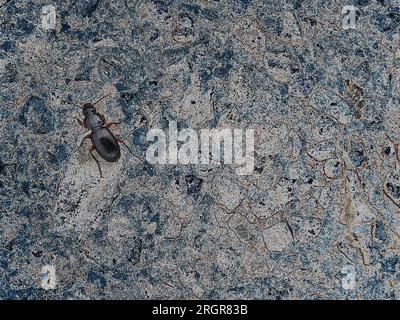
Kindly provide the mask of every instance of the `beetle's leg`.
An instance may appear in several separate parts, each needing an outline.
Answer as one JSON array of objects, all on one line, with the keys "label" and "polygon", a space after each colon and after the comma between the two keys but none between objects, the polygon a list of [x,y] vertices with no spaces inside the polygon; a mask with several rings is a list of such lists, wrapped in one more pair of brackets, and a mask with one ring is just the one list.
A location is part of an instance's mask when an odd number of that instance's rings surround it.
[{"label": "beetle's leg", "polygon": [[87,132],[82,139],[78,147],[73,153],[74,153],[81,148],[83,144],[86,139],[90,139],[91,137],[91,132],[92,134],[91,130]]},{"label": "beetle's leg", "polygon": [[132,155],[142,162],[144,162],[140,157],[133,153],[133,152],[130,147],[126,144],[125,140],[121,138],[116,138],[116,141],[123,144],[128,150]]},{"label": "beetle's leg", "polygon": [[102,125],[105,125],[107,121],[106,120],[104,115],[99,113],[97,113],[101,119]]},{"label": "beetle's leg", "polygon": [[129,152],[133,154],[132,150],[130,148],[126,143],[124,139],[120,138],[116,138],[116,141],[125,145],[125,146],[129,151]]},{"label": "beetle's leg", "polygon": [[100,176],[101,177],[102,177],[102,173],[99,161],[97,159],[94,155],[92,151],[96,149],[95,146],[92,146],[89,151],[91,155],[96,162],[99,170]]},{"label": "beetle's leg", "polygon": [[74,118],[76,119],[80,126],[84,127],[85,129],[86,127],[83,121],[82,120],[75,117]]},{"label": "beetle's leg", "polygon": [[108,128],[112,126],[113,125],[118,125],[122,122],[109,122],[111,123],[106,123],[102,126],[105,128]]}]

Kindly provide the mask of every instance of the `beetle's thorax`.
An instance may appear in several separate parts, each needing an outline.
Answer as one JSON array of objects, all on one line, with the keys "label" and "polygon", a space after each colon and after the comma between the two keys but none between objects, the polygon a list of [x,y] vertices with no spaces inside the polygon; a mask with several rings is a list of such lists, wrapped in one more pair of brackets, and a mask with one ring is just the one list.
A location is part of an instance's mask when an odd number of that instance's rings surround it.
[{"label": "beetle's thorax", "polygon": [[88,112],[86,113],[84,121],[86,126],[89,130],[93,130],[99,128],[101,128],[102,124],[102,120],[100,116],[94,111],[88,110]]}]

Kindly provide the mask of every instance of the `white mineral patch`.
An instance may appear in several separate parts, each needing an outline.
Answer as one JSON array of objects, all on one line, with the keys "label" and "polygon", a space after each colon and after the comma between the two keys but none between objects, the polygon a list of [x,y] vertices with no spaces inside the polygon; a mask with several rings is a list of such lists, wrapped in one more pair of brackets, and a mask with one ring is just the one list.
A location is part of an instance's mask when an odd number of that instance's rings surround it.
[{"label": "white mineral patch", "polygon": [[263,231],[263,238],[268,251],[283,252],[289,245],[293,239],[287,226],[285,223],[278,223],[272,227],[267,229]]},{"label": "white mineral patch", "polygon": [[117,216],[112,218],[108,224],[108,231],[107,236],[111,241],[115,241],[116,242],[121,241],[121,239],[127,239],[132,237],[133,235],[132,224],[130,220],[127,217],[123,216]]},{"label": "white mineral patch", "polygon": [[324,161],[330,159],[334,156],[335,152],[335,147],[333,142],[331,141],[326,141],[318,144],[308,149],[307,152],[311,157],[318,161]]},{"label": "white mineral patch", "polygon": [[[225,206],[227,210],[232,210],[236,208],[244,198],[244,194],[243,190],[236,182],[232,181],[230,177],[223,176],[216,179],[215,183],[214,188],[218,201],[221,205]],[[231,178],[234,179],[234,177]]]},{"label": "white mineral patch", "polygon": [[91,229],[95,229],[101,222],[102,216],[112,203],[113,199],[118,196],[116,187],[123,162],[123,160],[113,163],[102,161],[95,151],[94,153],[100,162],[104,178],[100,178],[98,168],[94,160],[86,150],[80,150],[80,153],[73,157],[67,167],[60,184],[58,196],[54,213],[55,226],[57,231],[62,232],[69,230],[74,230],[83,234]]},{"label": "white mineral patch", "polygon": [[51,290],[56,289],[57,283],[56,273],[56,269],[55,266],[51,265],[46,265],[42,267],[40,274],[41,283],[41,287],[46,290]]}]

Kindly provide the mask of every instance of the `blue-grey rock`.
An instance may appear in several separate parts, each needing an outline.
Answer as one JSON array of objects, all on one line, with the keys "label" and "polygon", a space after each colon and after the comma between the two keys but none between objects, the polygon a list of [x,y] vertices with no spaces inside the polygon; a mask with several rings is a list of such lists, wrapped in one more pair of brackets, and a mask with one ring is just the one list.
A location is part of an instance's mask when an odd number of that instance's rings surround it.
[{"label": "blue-grey rock", "polygon": [[[299,1],[228,0],[214,1],[161,0],[143,1],[69,0],[56,2],[56,28],[48,31],[42,23],[42,8],[50,2],[42,1],[0,1],[0,299],[399,299],[400,174],[399,170],[400,112],[399,6],[390,0],[327,1]],[[179,132],[186,129],[254,129],[254,170],[246,175],[237,175],[237,164],[183,164],[168,160],[166,164],[150,162],[145,155],[152,143],[145,138],[151,129],[161,129],[170,144],[169,126],[173,120]],[[78,148],[86,131],[74,118],[83,119],[81,105],[100,100],[95,107],[108,121],[121,123],[110,128],[116,137],[124,138],[120,160],[114,163],[106,162],[94,151],[102,170],[103,178],[90,152],[90,138]],[[346,28],[343,10],[343,5],[356,5],[355,28]],[[350,269],[355,283],[344,285]]]}]

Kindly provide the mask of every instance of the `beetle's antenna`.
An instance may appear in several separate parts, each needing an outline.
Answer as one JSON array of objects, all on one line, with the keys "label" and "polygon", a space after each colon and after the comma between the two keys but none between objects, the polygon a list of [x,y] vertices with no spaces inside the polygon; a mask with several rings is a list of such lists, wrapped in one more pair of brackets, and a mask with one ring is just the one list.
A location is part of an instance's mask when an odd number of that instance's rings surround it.
[{"label": "beetle's antenna", "polygon": [[102,100],[107,97],[111,95],[111,93],[110,93],[106,95],[101,98],[94,103],[93,102],[93,107],[95,105]]},{"label": "beetle's antenna", "polygon": [[78,109],[83,109],[83,107],[78,104],[77,104],[73,102],[72,103],[64,100],[60,102],[65,103],[66,103],[74,106],[80,108]]},{"label": "beetle's antenna", "polygon": [[81,105],[77,104],[74,102],[72,102],[72,105],[80,109],[84,109],[83,108]]},{"label": "beetle's antenna", "polygon": [[[77,104],[74,102],[70,103],[72,102],[66,101],[66,99],[63,99],[62,102],[66,102],[67,104],[71,104],[78,108],[83,109],[83,107],[78,104]],[[80,97],[84,88],[82,88],[77,96],[80,101]],[[72,84],[69,84],[64,91],[63,93],[64,95],[66,90],[67,91]]]},{"label": "beetle's antenna", "polygon": [[143,159],[134,153],[131,149],[126,143],[123,139],[119,138],[117,138],[117,141],[123,144],[133,156],[143,163],[144,163]]}]

